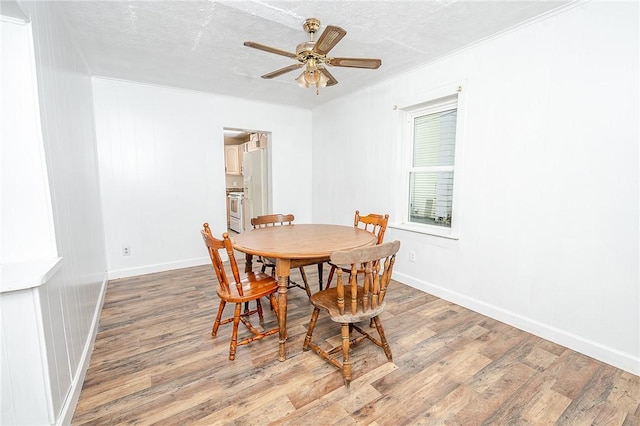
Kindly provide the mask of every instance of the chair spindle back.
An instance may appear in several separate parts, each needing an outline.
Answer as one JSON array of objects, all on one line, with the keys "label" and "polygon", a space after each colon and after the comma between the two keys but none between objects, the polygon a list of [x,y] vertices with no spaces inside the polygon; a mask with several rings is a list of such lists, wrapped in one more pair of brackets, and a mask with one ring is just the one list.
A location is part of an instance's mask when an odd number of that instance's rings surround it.
[{"label": "chair spindle back", "polygon": [[376,214],[369,214],[365,216],[360,216],[359,210],[356,210],[354,220],[354,226],[359,227],[372,233],[377,236],[377,244],[382,244],[388,221],[390,215],[386,214],[384,215]]},{"label": "chair spindle back", "polygon": [[[387,287],[391,279],[396,254],[400,246],[399,240],[389,243],[368,247],[333,253],[331,257],[332,263],[340,265],[351,265],[348,277],[344,279],[342,274],[346,275],[342,268],[338,268],[337,293],[337,303],[341,315],[345,314],[345,285],[344,281],[348,280],[350,299],[349,310],[352,315],[356,315],[360,305],[363,313],[373,310],[382,305],[386,294]],[[358,276],[362,277],[362,291],[358,293]],[[364,265],[364,274],[362,274],[362,265]]]},{"label": "chair spindle back", "polygon": [[290,225],[294,220],[294,214],[273,214],[269,215],[258,216],[251,219],[251,223],[254,229],[257,228],[261,228],[273,226],[286,225]]},{"label": "chair spindle back", "polygon": [[226,294],[230,292],[229,281],[225,271],[224,264],[218,250],[225,248],[226,250],[237,290],[242,297],[243,293],[240,275],[232,244],[227,232],[223,233],[223,240],[215,239],[212,234],[208,223],[204,223],[201,234],[210,256],[214,270],[220,286]]}]

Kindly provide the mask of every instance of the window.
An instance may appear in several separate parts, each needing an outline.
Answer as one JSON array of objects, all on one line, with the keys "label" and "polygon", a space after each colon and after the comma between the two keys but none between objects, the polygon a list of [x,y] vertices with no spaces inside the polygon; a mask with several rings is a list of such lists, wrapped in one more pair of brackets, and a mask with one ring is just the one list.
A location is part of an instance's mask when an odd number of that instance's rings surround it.
[{"label": "window", "polygon": [[458,230],[456,204],[457,153],[461,133],[459,103],[460,88],[456,91],[450,91],[445,95],[430,101],[404,109],[406,118],[407,166],[406,170],[408,181],[404,225],[417,231],[456,238]]}]

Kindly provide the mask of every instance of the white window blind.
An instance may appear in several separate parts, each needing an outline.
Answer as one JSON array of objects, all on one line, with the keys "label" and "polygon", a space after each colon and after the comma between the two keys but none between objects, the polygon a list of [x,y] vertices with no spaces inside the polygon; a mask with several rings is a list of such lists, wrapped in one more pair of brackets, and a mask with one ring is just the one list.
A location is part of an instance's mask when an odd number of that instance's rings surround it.
[{"label": "white window blind", "polygon": [[456,132],[457,118],[457,97],[453,96],[433,103],[410,114],[411,132],[413,136],[413,145],[412,166],[409,172],[409,222],[433,225],[450,228],[452,219]]}]

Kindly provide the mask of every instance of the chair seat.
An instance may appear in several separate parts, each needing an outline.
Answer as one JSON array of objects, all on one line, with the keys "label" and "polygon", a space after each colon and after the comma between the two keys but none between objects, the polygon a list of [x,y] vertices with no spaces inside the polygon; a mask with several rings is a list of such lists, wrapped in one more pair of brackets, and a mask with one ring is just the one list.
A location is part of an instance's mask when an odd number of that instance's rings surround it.
[{"label": "chair seat", "polygon": [[384,300],[381,305],[374,309],[370,309],[364,312],[362,301],[364,290],[362,286],[357,286],[357,294],[357,312],[354,314],[351,313],[351,287],[344,287],[344,296],[345,310],[344,314],[340,314],[337,299],[337,288],[331,288],[320,291],[312,295],[310,299],[311,303],[316,307],[324,309],[329,313],[332,321],[340,323],[354,323],[370,319],[382,313],[385,307]]},{"label": "chair seat", "polygon": [[238,303],[249,301],[262,297],[267,296],[277,288],[277,283],[271,276],[261,272],[252,272],[245,274],[241,274],[240,279],[244,295],[242,296],[238,294],[238,291],[235,285],[230,285],[228,294],[220,287],[217,288],[217,293],[219,297],[227,301],[227,302]]}]

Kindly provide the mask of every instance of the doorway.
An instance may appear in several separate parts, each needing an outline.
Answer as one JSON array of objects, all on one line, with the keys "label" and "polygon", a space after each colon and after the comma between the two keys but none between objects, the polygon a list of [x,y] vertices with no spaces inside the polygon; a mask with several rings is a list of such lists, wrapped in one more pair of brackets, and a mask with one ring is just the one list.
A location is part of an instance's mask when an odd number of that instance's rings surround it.
[{"label": "doorway", "polygon": [[271,213],[271,132],[262,130],[255,130],[232,128],[224,128],[225,187],[227,212],[227,228],[230,233],[236,233],[251,228],[250,219],[256,216]]}]

